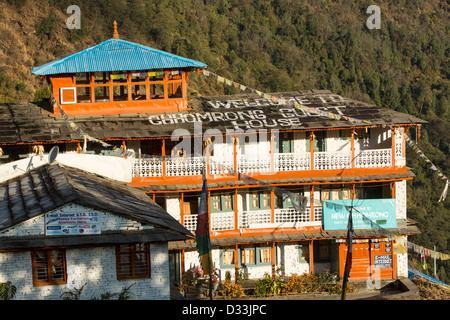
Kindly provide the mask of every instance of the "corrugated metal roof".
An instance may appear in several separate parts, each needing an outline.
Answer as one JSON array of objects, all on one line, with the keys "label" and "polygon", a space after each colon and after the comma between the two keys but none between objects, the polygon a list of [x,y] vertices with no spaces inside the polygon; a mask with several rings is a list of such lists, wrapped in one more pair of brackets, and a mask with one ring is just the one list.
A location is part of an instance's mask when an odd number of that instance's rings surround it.
[{"label": "corrugated metal roof", "polygon": [[183,57],[135,43],[120,39],[109,39],[97,45],[54,61],[48,63],[38,67],[33,68],[32,74],[39,75],[48,75],[66,73],[74,73],[112,71],[145,70],[180,68],[190,68],[188,67],[201,68],[208,66],[201,62]]}]

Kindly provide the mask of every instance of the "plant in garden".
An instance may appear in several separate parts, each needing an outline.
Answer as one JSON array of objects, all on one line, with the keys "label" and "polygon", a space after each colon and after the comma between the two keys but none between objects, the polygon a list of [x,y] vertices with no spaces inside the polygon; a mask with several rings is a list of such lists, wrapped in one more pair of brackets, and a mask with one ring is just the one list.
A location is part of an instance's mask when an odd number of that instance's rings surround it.
[{"label": "plant in garden", "polygon": [[238,298],[242,297],[244,295],[244,291],[241,285],[239,284],[224,283],[223,290],[225,296],[229,297]]},{"label": "plant in garden", "polygon": [[286,285],[283,281],[282,278],[273,279],[270,275],[266,274],[265,274],[264,278],[256,282],[254,291],[255,295],[262,296],[277,295],[285,291]]},{"label": "plant in garden", "polygon": [[0,283],[0,299],[3,300],[10,300],[15,296],[17,288],[13,285],[12,285],[11,281],[9,281],[5,283]]}]

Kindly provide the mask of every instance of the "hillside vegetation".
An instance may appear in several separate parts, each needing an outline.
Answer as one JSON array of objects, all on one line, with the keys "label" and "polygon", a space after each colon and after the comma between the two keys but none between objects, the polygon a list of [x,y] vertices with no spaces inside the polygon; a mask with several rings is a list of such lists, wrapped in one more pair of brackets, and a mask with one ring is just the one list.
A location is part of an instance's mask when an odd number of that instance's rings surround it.
[{"label": "hillside vegetation", "polygon": [[[307,89],[328,89],[338,94],[417,116],[430,122],[423,127],[419,147],[446,175],[450,176],[449,141],[447,136],[450,120],[450,88],[449,83],[450,65],[450,5],[448,1],[428,0],[375,1],[382,11],[380,30],[366,28],[367,8],[374,1],[253,0],[165,0],[153,1],[99,0],[95,1],[79,0],[7,0],[0,3],[0,102],[41,99],[46,96],[38,80],[29,73],[33,67],[94,45],[111,37],[113,21],[117,21],[121,38],[204,62],[215,73],[265,92],[285,91]],[[408,216],[418,222],[422,234],[412,237],[411,241],[432,249],[435,244],[438,251],[449,253],[449,198],[443,203],[437,202],[445,184],[417,154],[408,149],[408,166],[413,168],[417,178],[408,183]],[[192,74],[189,92],[202,94],[233,93],[233,89],[218,86],[209,79]],[[79,30],[66,28],[67,7],[75,4],[81,8],[82,26]],[[450,275],[449,260],[445,263],[438,261],[441,280],[448,282]],[[411,136],[415,139],[415,130],[411,129]]]}]

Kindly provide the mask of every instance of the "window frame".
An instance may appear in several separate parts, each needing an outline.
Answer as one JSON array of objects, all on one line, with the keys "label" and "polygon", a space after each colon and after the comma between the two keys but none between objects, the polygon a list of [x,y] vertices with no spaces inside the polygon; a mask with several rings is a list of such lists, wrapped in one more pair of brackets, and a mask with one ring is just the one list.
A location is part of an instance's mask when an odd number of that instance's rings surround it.
[{"label": "window frame", "polygon": [[[59,285],[68,283],[67,282],[66,254],[66,250],[61,248],[56,248],[52,249],[41,249],[31,251],[32,268],[33,286]],[[52,274],[53,274],[52,269],[55,266],[61,266],[63,278],[61,279],[53,279]],[[38,267],[46,267],[47,271],[47,280],[38,280]],[[55,262],[52,259],[52,251],[60,251],[62,255],[61,261]],[[45,252],[45,262],[41,263],[37,261],[37,252]]]},{"label": "window frame", "polygon": [[[271,209],[271,200],[272,192],[269,190],[254,190],[249,193],[249,207],[250,211],[267,210]],[[264,204],[265,199],[269,201],[269,203],[266,207]],[[258,205],[254,207],[253,202],[254,200],[257,201]]]},{"label": "window frame", "polygon": [[[222,193],[211,193],[210,198],[210,212],[213,213],[231,212],[234,211],[234,197],[232,194]],[[220,209],[215,209],[213,205],[217,204],[219,208]],[[231,206],[231,208],[226,208],[227,205]],[[199,196],[198,201],[200,204],[200,198]]]},{"label": "window frame", "polygon": [[[119,244],[115,246],[116,252],[116,268],[117,280],[142,279],[151,278],[151,269],[150,248],[150,244],[147,242],[141,242],[139,243],[129,243]],[[145,253],[144,260],[144,264],[146,267],[146,273],[136,273],[136,255]],[[121,272],[121,266],[127,266],[128,264],[131,268],[131,274],[126,274]],[[122,262],[120,258],[120,257],[124,256],[128,256],[130,262]],[[144,250],[136,250],[136,245],[145,245]],[[130,249],[126,252],[120,251],[122,246],[126,246]]]},{"label": "window frame", "polygon": [[[95,103],[128,102],[137,100],[146,101],[172,99],[185,99],[186,71],[178,70],[178,74],[171,74],[172,71],[162,70],[149,70],[136,72],[130,71],[118,71],[96,72],[77,73],[72,75],[73,87],[76,95],[79,88],[86,88],[89,92],[89,101],[78,102],[78,99],[75,103]],[[95,94],[97,88],[102,88],[107,87],[109,101],[105,101],[107,97],[97,98]],[[138,98],[135,91],[136,85],[143,86]],[[115,94],[116,90],[125,91],[121,99]],[[142,74],[137,77],[137,73]],[[158,89],[159,95],[156,94]]]}]

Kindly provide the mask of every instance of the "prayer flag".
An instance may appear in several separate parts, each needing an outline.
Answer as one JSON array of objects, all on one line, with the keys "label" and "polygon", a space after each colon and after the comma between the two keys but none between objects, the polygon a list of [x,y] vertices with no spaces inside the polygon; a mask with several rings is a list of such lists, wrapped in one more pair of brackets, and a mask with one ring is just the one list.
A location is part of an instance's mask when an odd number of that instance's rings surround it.
[{"label": "prayer flag", "polygon": [[348,230],[347,235],[347,240],[346,238],[348,248],[347,249],[347,254],[344,273],[343,281],[342,290],[341,300],[345,300],[345,299],[347,284],[350,272],[352,265],[352,240],[353,230],[352,211],[352,207],[349,208]]},{"label": "prayer flag", "polygon": [[209,230],[208,215],[208,208],[207,187],[207,183],[205,178],[203,184],[201,195],[198,215],[197,219],[196,236],[196,242],[197,248],[199,253],[200,261],[204,274],[209,274],[210,272],[211,257],[210,248],[211,247],[210,242]]}]

